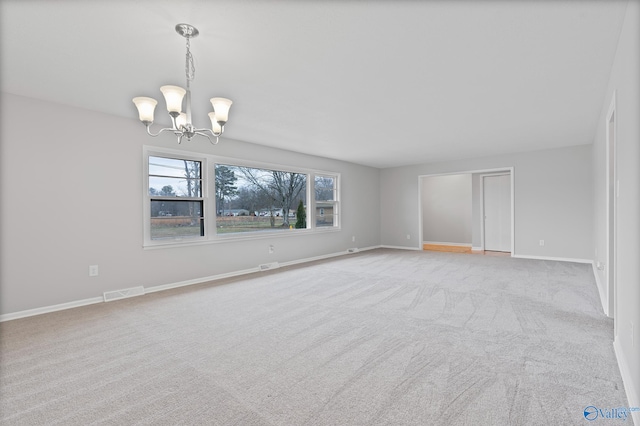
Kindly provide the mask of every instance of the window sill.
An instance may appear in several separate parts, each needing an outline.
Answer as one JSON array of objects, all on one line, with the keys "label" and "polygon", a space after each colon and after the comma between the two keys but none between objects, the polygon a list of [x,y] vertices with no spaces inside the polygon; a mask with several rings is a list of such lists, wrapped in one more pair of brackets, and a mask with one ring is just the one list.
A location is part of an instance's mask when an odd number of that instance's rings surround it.
[{"label": "window sill", "polygon": [[217,235],[208,239],[186,240],[169,240],[146,242],[143,245],[143,249],[147,250],[186,247],[234,242],[270,239],[277,238],[287,238],[306,235],[317,235],[342,231],[340,227],[328,227],[326,228],[321,228],[302,230],[288,230],[268,231],[258,232],[246,233],[242,235],[236,234],[229,234]]}]

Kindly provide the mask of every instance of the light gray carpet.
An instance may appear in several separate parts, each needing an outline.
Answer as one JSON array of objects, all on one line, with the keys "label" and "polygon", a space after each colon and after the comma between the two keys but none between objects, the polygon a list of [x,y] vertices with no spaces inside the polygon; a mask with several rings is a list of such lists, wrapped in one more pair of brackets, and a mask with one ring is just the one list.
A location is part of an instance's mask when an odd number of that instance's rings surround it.
[{"label": "light gray carpet", "polygon": [[613,324],[601,311],[591,265],[449,253],[376,250],[224,281],[223,285],[198,285],[105,304],[94,305],[0,324],[1,351],[0,404],[2,424],[20,425],[165,424],[250,425],[540,425],[606,424],[606,420],[585,421],[584,407],[628,407],[612,346]]}]

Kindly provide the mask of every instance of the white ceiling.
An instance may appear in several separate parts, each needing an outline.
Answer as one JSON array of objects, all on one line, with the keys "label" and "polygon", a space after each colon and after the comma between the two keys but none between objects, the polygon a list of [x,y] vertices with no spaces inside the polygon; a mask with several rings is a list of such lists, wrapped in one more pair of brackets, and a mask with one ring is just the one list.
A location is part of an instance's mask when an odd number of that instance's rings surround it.
[{"label": "white ceiling", "polygon": [[192,87],[195,125],[208,126],[209,97],[222,96],[234,100],[225,134],[229,138],[378,167],[388,167],[592,143],[627,2],[610,0],[562,1],[318,1],[196,1],[132,0],[90,1],[0,0],[0,72],[1,91],[70,105],[138,120],[132,97],[149,95],[159,100],[155,120],[164,120],[164,101],[158,87],[167,83],[184,86],[185,40],[174,31],[176,23],[187,22],[199,28],[200,36],[192,40],[191,48],[197,72]]}]

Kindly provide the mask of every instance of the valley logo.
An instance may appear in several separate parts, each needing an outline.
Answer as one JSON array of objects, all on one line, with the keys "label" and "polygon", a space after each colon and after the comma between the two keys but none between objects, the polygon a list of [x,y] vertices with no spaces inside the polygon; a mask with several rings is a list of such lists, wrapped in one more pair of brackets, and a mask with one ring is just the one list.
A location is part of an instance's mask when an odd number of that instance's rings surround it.
[{"label": "valley logo", "polygon": [[630,408],[623,407],[613,408],[598,408],[592,405],[584,408],[583,413],[585,419],[589,421],[593,421],[599,418],[604,419],[622,420],[625,421],[629,415],[631,411],[640,411],[640,408],[636,407]]}]

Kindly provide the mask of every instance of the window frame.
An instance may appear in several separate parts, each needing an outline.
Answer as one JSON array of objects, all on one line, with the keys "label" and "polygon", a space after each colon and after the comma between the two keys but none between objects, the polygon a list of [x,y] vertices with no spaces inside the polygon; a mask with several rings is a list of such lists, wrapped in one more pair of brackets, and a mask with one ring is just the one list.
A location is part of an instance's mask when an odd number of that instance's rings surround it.
[{"label": "window frame", "polygon": [[[207,225],[209,213],[208,198],[209,185],[208,180],[208,165],[206,156],[182,151],[164,149],[160,149],[144,146],[143,151],[143,234],[144,247],[162,246],[180,244],[188,244],[201,243],[205,241],[208,232]],[[152,196],[149,190],[149,157],[157,157],[200,162],[200,170],[201,188],[199,197],[190,197],[186,196],[174,197]],[[151,201],[159,199],[174,201],[195,202],[201,202],[202,206],[201,219],[203,223],[204,236],[182,236],[173,238],[151,239]]]},{"label": "window frame", "polygon": [[[254,161],[194,152],[148,146],[143,146],[143,239],[143,248],[155,248],[185,246],[243,240],[254,240],[277,237],[289,237],[297,235],[307,235],[341,231],[340,192],[341,174],[337,172],[290,166],[259,161]],[[306,175],[306,206],[307,228],[290,230],[273,230],[249,231],[234,233],[217,234],[217,228],[215,170],[216,165],[243,167],[299,173]],[[204,236],[198,237],[182,237],[151,240],[151,199],[156,197],[152,197],[149,193],[149,158],[153,156],[201,162],[201,197],[178,197],[182,200],[202,200],[204,231]],[[316,176],[329,177],[334,178],[334,191],[335,195],[334,206],[335,217],[333,226],[316,226],[316,217],[315,182]]]},{"label": "window frame", "polygon": [[[313,194],[314,202],[313,206],[314,210],[313,223],[316,228],[321,229],[341,228],[340,196],[340,180],[338,175],[331,173],[326,173],[318,172],[312,176],[313,178]],[[327,178],[333,179],[333,200],[315,200],[315,183],[316,177]],[[329,226],[317,226],[316,203],[318,202],[324,205],[323,207],[319,207],[320,212],[319,216],[324,217],[326,214],[326,209],[328,205],[332,205],[333,224]]]}]

